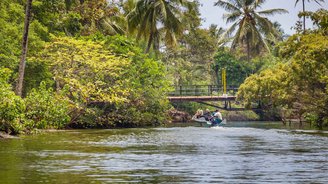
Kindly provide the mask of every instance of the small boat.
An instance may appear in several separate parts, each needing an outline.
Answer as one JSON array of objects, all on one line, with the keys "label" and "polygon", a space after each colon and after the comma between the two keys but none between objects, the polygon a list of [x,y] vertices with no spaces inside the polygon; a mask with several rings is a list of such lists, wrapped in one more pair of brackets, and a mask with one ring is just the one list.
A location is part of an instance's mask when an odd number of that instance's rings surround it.
[{"label": "small boat", "polygon": [[222,126],[221,127],[226,124],[226,119],[225,119],[219,124],[215,126],[212,126],[212,122],[210,121],[208,121],[204,118],[206,117],[195,118],[197,117],[192,117],[192,120],[198,122],[199,122],[202,127],[218,127]]}]

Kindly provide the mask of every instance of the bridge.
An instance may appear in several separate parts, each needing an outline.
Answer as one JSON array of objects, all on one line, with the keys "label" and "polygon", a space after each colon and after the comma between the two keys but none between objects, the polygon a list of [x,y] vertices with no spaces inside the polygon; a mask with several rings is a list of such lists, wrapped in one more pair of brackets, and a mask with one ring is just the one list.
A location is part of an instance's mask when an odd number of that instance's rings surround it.
[{"label": "bridge", "polygon": [[[262,110],[259,108],[252,108],[248,109],[242,108],[233,108],[230,103],[236,101],[236,95],[238,91],[238,87],[234,86],[228,86],[224,87],[216,85],[180,85],[178,86],[173,86],[175,91],[170,92],[168,96],[169,101],[174,103],[185,102],[195,102],[206,105],[225,110],[230,111],[237,111],[252,110],[257,112]],[[212,102],[224,102],[224,106],[222,107],[215,103]],[[225,90],[225,94],[223,94]]]},{"label": "bridge", "polygon": [[[231,101],[235,101],[236,99],[236,94],[238,90],[238,88],[234,86],[227,86],[226,89],[222,88],[221,86],[215,85],[187,85],[185,86],[182,85],[178,86],[174,86],[174,91],[170,92],[168,97],[169,101],[177,103],[178,102],[195,102],[211,106],[222,109],[231,110],[237,110],[239,109],[233,108],[231,108]],[[224,102],[224,107],[220,107],[217,105],[209,103],[207,102],[217,102],[220,101]],[[226,91],[227,94],[223,95],[223,91]],[[240,108],[239,110],[244,110]]]},{"label": "bridge", "polygon": [[[171,86],[175,89],[169,93],[167,97],[169,101],[173,103],[188,102],[196,102],[202,104],[229,111],[237,111],[252,110],[256,112],[261,111],[260,106],[260,101],[256,108],[252,108],[248,109],[242,108],[233,108],[230,103],[236,101],[236,95],[239,89],[235,86],[227,86],[225,89],[220,86],[216,85],[180,85],[178,86]],[[103,107],[111,104],[107,102],[99,102],[95,101],[88,104],[91,106],[98,106]],[[219,104],[214,102],[224,102],[223,107],[219,106]],[[223,91],[226,91],[225,95],[223,95]]]},{"label": "bridge", "polygon": [[218,101],[235,100],[236,98],[236,94],[238,90],[238,88],[234,86],[228,86],[226,89],[226,93],[230,95],[220,95],[218,94],[223,94],[224,89],[220,86],[216,85],[180,85],[178,86],[172,86],[174,87],[174,91],[170,92],[169,95],[169,100],[172,101]]}]

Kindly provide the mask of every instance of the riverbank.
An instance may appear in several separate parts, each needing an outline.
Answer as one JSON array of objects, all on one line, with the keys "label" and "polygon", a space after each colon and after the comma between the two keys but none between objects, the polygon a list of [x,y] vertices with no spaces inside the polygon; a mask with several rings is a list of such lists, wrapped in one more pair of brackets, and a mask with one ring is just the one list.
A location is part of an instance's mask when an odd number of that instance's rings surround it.
[{"label": "riverbank", "polygon": [[13,136],[1,131],[0,132],[0,139],[10,139],[19,138],[17,136]]},{"label": "riverbank", "polygon": [[27,135],[31,134],[29,135],[40,134],[46,133],[61,132],[65,132],[70,130],[72,129],[35,129],[35,130],[26,134],[27,133],[23,134],[15,135],[11,135],[3,131],[0,131],[0,139],[14,139],[21,138],[19,137],[23,135]]}]

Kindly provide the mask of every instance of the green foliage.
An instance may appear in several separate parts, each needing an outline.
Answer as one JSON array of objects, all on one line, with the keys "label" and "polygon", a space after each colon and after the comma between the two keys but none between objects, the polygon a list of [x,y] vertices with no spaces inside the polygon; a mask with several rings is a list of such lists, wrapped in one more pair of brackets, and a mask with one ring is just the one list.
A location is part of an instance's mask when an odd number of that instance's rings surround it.
[{"label": "green foliage", "polygon": [[[150,58],[139,48],[135,46],[133,42],[122,36],[107,37],[100,34],[92,36],[75,39],[64,37],[54,37],[51,43],[48,44],[42,53],[32,59],[34,63],[44,65],[44,74],[47,74],[47,65],[52,75],[45,75],[44,77],[48,78],[48,84],[51,84],[51,78],[54,79],[56,91],[62,91],[67,85],[67,96],[72,102],[74,106],[71,115],[71,121],[70,126],[79,127],[99,127],[132,126],[147,125],[157,122],[163,122],[165,119],[165,112],[168,107],[168,103],[166,99],[166,92],[168,88],[168,84],[165,78],[164,68],[161,63]],[[93,107],[89,104],[106,104],[103,106]],[[42,89],[38,89],[35,93]]]},{"label": "green foliage", "polygon": [[47,88],[46,83],[42,82],[39,88],[34,88],[28,95],[25,99],[26,104],[26,108],[25,117],[31,121],[25,125],[27,129],[31,130],[35,128],[42,129],[51,128],[55,128],[57,129],[66,127],[70,120],[69,111],[70,113],[70,106],[69,101],[64,95],[53,92],[53,88]]},{"label": "green foliage", "polygon": [[47,45],[43,53],[38,58],[39,60],[47,62],[50,66],[56,85],[57,90],[61,89],[66,85],[70,85],[69,91],[70,97],[73,101],[85,104],[94,101],[104,101],[112,103],[120,103],[124,102],[129,94],[129,89],[124,87],[125,79],[121,77],[126,73],[126,70],[130,62],[126,59],[113,55],[110,51],[105,49],[104,46],[99,43],[74,39],[65,37],[55,37],[52,42]]},{"label": "green foliage", "polygon": [[63,19],[63,28],[66,34],[69,35],[75,35],[79,34],[82,28],[81,19],[81,18],[80,14],[73,12],[69,12]]},{"label": "green foliage", "polygon": [[[322,126],[324,120],[328,115],[328,85],[328,43],[327,37],[319,34],[309,34],[301,37],[299,41],[301,43],[299,48],[297,49],[292,58],[292,65],[291,65],[293,73],[292,77],[293,83],[296,87],[295,96],[297,96],[296,100],[300,103],[304,105],[303,109],[306,112],[317,114],[318,118],[318,124]],[[297,40],[288,40],[291,42]],[[288,53],[288,50],[285,51]]]},{"label": "green foliage", "polygon": [[34,0],[32,9],[35,18],[48,28],[51,33],[58,35],[62,35],[66,34],[66,36],[83,35],[89,35],[98,32],[108,35],[117,34],[115,33],[123,34],[124,32],[125,21],[122,15],[117,7],[105,0],[90,0],[86,1],[64,0]]},{"label": "green foliage", "polygon": [[221,73],[223,68],[226,68],[227,74],[227,81],[228,85],[231,85],[238,86],[244,81],[246,77],[252,73],[252,64],[251,62],[241,61],[237,59],[228,51],[224,48],[220,48],[216,53],[214,57],[214,62],[212,65],[212,70],[213,70],[215,74],[214,76],[216,80],[217,85],[221,85],[222,84],[221,77]]},{"label": "green foliage", "polygon": [[281,105],[285,105],[287,93],[286,89],[288,86],[288,75],[290,72],[288,66],[285,64],[278,64],[273,68],[271,68],[264,70],[258,74],[254,74],[247,78],[243,84],[239,88],[237,95],[239,99],[244,101],[246,107],[251,107],[252,103],[255,102],[260,101],[263,108],[267,109]]},{"label": "green foliage", "polygon": [[[147,55],[132,41],[123,36],[116,36],[110,37],[104,35],[123,34],[127,25],[125,20],[116,4],[105,0],[95,1],[34,0],[32,6],[32,18],[29,35],[28,53],[24,83],[24,100],[14,95],[12,91],[12,86],[17,76],[17,68],[21,53],[21,44],[25,13],[24,11],[25,1],[4,0],[0,2],[0,62],[0,68],[5,68],[6,77],[1,84],[1,101],[11,102],[2,104],[1,109],[8,109],[1,111],[1,128],[15,133],[24,130],[31,130],[35,128],[62,128],[67,126],[86,127],[106,127],[127,126],[131,127],[157,124],[165,121],[169,104],[166,98],[166,94],[169,88],[169,84],[166,78],[165,68],[163,64]],[[194,3],[175,1],[175,7],[168,6],[174,14],[184,16],[184,20],[188,21],[188,30],[200,25],[199,13]],[[199,35],[198,40],[205,40],[202,45],[212,44],[195,51],[199,53],[209,50],[214,50],[215,40],[213,41],[204,30],[198,30],[195,35]],[[165,39],[169,44],[176,40],[171,33],[181,32],[172,21],[172,14],[170,19],[165,20],[165,26],[169,28],[165,34]],[[62,35],[70,36],[93,35],[88,37],[73,38]],[[181,7],[186,8],[183,15],[179,13]],[[210,60],[210,54],[206,54],[206,61]],[[189,41],[195,46],[197,42]],[[198,18],[196,22],[192,20]]]},{"label": "green foliage", "polygon": [[223,34],[222,39],[226,39],[226,37],[230,37],[230,35],[235,34],[232,38],[231,48],[235,50],[238,48],[246,52],[248,60],[250,60],[250,58],[260,54],[266,51],[270,51],[270,44],[268,41],[272,41],[279,37],[279,33],[272,22],[266,17],[277,14],[287,13],[287,11],[283,9],[278,9],[258,10],[266,1],[250,0],[245,1],[233,0],[219,0],[213,5],[220,6],[230,13],[223,15],[228,23],[232,23],[231,27]]},{"label": "green foliage", "polygon": [[8,68],[13,69],[15,68],[18,61],[19,56],[21,47],[20,46],[21,40],[20,40],[23,27],[22,20],[24,20],[23,6],[16,3],[9,3],[9,1],[5,1],[0,3],[0,25],[1,23],[0,30],[0,66]]},{"label": "green foliage", "polygon": [[[137,32],[137,40],[143,39],[147,42],[147,46],[146,51],[148,53],[152,46],[154,51],[158,50],[160,46],[160,40],[164,40],[164,41],[168,47],[176,45],[177,40],[177,36],[181,35],[183,30],[182,22],[181,24],[182,10],[189,2],[185,0],[171,0],[169,3],[165,1],[161,0],[139,0],[135,2],[134,9],[127,15],[129,31],[132,33]],[[163,25],[163,28],[159,28],[159,25]]]},{"label": "green foliage", "polygon": [[318,28],[318,29],[314,31],[316,31],[323,34],[328,35],[328,10],[324,9],[320,9],[315,12],[305,12],[300,15],[303,15],[307,17],[310,17],[313,22],[313,24],[317,26]]},{"label": "green foliage", "polygon": [[41,82],[43,81],[46,82],[49,86],[53,86],[54,84],[53,78],[52,80],[53,75],[50,70],[50,66],[46,62],[38,60],[34,57],[30,57],[29,61],[27,62],[25,71],[24,80],[24,96],[32,90],[32,89],[37,88],[39,87]]},{"label": "green foliage", "polygon": [[[124,76],[122,76],[126,81],[124,88],[130,89],[128,99],[127,97],[129,103],[124,103],[116,107],[115,114],[121,114],[120,118],[115,118],[121,122],[130,123],[130,126],[141,125],[148,125],[154,123],[163,122],[165,119],[166,111],[168,108],[168,102],[166,98],[166,93],[169,87],[169,83],[165,78],[166,75],[164,65],[158,61],[152,59],[142,52],[142,50],[134,45],[132,41],[122,36],[114,36],[104,38],[106,48],[111,50],[114,53],[122,57],[125,57],[130,60],[129,66],[126,69]],[[131,116],[132,113],[135,116]]]},{"label": "green foliage", "polygon": [[213,27],[212,30],[207,30],[199,28],[194,28],[180,38],[181,43],[184,43],[179,48],[171,49],[167,49],[164,54],[163,59],[168,71],[168,77],[175,85],[188,84],[207,84],[212,83],[211,68],[211,63],[217,47],[218,37],[215,33],[218,31],[216,27]]},{"label": "green foliage", "polygon": [[24,126],[23,125],[24,117],[23,113],[25,109],[25,106],[24,101],[11,90],[11,87],[7,82],[10,76],[11,71],[9,69],[3,68],[1,69],[0,70],[0,102],[1,100],[0,107],[0,130],[2,130],[8,133],[13,134],[17,134],[19,133],[23,130]]},{"label": "green foliage", "polygon": [[217,84],[220,85],[222,84],[221,77],[222,69],[225,68],[227,73],[227,85],[238,86],[243,83],[246,78],[250,75],[268,68],[274,67],[275,64],[279,62],[279,59],[271,55],[266,55],[262,57],[258,57],[251,59],[253,60],[247,61],[243,60],[237,57],[236,54],[231,53],[227,48],[220,47],[216,53],[214,57],[214,61],[211,67],[214,72],[213,78],[214,77]]},{"label": "green foliage", "polygon": [[[303,33],[307,32],[306,31],[306,26],[305,28],[306,21],[305,16],[306,18],[306,13],[305,8],[306,10],[305,5],[305,0],[302,0],[303,12],[299,14],[299,17],[302,17],[303,15]],[[319,3],[323,3],[326,1],[324,0],[308,0],[306,1],[310,3],[312,1],[316,2],[317,4],[322,5]],[[300,1],[300,0],[296,0],[295,3],[295,7]]]},{"label": "green foliage", "polygon": [[[0,59],[0,67],[10,68],[13,72],[9,80],[12,84],[16,79],[16,72],[17,70],[21,52],[21,45],[23,32],[24,22],[24,6],[18,2],[10,0],[5,0],[0,3]],[[32,55],[39,52],[43,46],[45,41],[49,39],[48,33],[48,29],[44,26],[37,20],[33,19],[31,23],[28,42],[29,46],[29,50],[28,55]]]},{"label": "green foliage", "polygon": [[253,75],[246,79],[245,83],[240,88],[238,95],[240,99],[244,99],[247,105],[248,105],[257,100],[261,100],[263,106],[270,108],[280,107],[281,108],[293,109],[299,118],[306,115],[308,120],[311,120],[320,127],[327,121],[328,113],[328,86],[327,88],[328,80],[328,44],[327,37],[321,34],[311,33],[313,34],[298,35],[294,35],[281,45],[279,52],[281,57],[289,58],[288,62],[284,64],[279,64],[272,68],[265,70],[258,74]]}]

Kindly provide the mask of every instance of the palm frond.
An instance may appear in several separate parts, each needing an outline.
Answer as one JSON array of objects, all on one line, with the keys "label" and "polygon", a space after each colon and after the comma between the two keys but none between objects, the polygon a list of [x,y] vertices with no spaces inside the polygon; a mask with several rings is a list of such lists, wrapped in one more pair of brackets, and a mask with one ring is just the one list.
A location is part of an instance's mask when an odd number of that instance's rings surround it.
[{"label": "palm frond", "polygon": [[242,19],[239,23],[239,25],[238,23],[239,28],[236,33],[233,39],[233,41],[231,45],[231,48],[234,49],[237,47],[242,40],[243,39],[243,35],[245,35],[245,31],[246,23],[245,19]]},{"label": "palm frond", "polygon": [[257,0],[244,0],[243,4],[244,2],[244,6],[248,7],[252,5],[255,6],[256,5],[255,1]]},{"label": "palm frond", "polygon": [[132,11],[128,13],[127,17],[128,23],[128,31],[131,32],[132,32],[137,29],[137,28],[142,20],[142,19],[145,15],[145,11],[143,11],[147,9],[147,3],[146,5],[143,1],[139,1],[135,4],[135,8]]},{"label": "palm frond", "polygon": [[223,8],[227,11],[232,12],[238,12],[242,13],[240,9],[233,4],[232,3],[221,0],[219,0],[213,4],[215,5],[213,6],[218,6]]},{"label": "palm frond", "polygon": [[109,18],[105,18],[100,21],[101,26],[103,29],[104,30],[110,34],[113,35],[117,33],[118,34],[125,34],[125,30],[118,24],[114,21],[110,20]]},{"label": "palm frond", "polygon": [[157,5],[155,4],[154,6],[158,6],[160,10],[161,14],[161,17],[162,15],[163,19],[167,19],[167,15],[166,2],[161,0],[159,1],[157,1]]},{"label": "palm frond", "polygon": [[242,14],[238,12],[234,12],[229,14],[225,14],[224,13],[223,18],[226,19],[226,23],[230,23],[234,22],[241,17]]},{"label": "palm frond", "polygon": [[296,0],[295,2],[295,6],[298,4],[299,0]]},{"label": "palm frond", "polygon": [[[324,3],[326,1],[324,0],[314,0],[317,4],[321,5],[320,1],[321,2]],[[309,2],[310,0],[307,1]]]},{"label": "palm frond", "polygon": [[227,38],[231,36],[234,32],[239,24],[241,24],[239,22],[235,22],[232,26],[229,26],[231,27],[227,29],[221,36],[220,40],[226,39]]},{"label": "palm frond", "polygon": [[255,7],[259,7],[267,1],[265,0],[255,0],[255,4],[254,2],[255,6]]},{"label": "palm frond", "polygon": [[259,11],[256,13],[263,15],[271,16],[277,14],[281,14],[288,13],[288,11],[284,9],[269,9],[267,10]]},{"label": "palm frond", "polygon": [[[317,4],[322,5],[320,4],[325,2],[325,0],[306,0],[310,3],[312,1],[316,2]],[[295,7],[299,2],[299,0],[296,0],[295,3]]]},{"label": "palm frond", "polygon": [[276,30],[271,21],[264,17],[262,17],[258,15],[255,12],[253,15],[256,20],[258,24],[258,28],[263,34],[268,35],[270,33],[276,34]]},{"label": "palm frond", "polygon": [[139,40],[142,35],[144,36],[144,40],[145,38],[146,40],[147,34],[151,34],[152,24],[151,26],[152,20],[152,13],[153,13],[150,8],[146,13],[145,11],[144,19],[142,20],[141,21],[139,29],[137,36],[137,40]]},{"label": "palm frond", "polygon": [[182,24],[178,17],[173,13],[171,8],[168,8],[166,5],[165,7],[165,11],[167,16],[165,20],[164,18],[164,22],[165,26],[169,29],[172,29],[173,32],[179,35],[182,34],[182,28],[181,24]]},{"label": "palm frond", "polygon": [[182,26],[181,19],[182,10],[188,9],[187,5],[190,6],[190,3],[186,0],[169,0],[171,1],[163,0],[136,0],[135,6],[131,12],[127,14],[128,28],[129,32],[137,31],[137,39],[144,38],[145,41],[148,42],[146,52],[148,52],[151,46],[155,49],[159,49],[162,38],[164,38],[164,42],[171,45],[175,44],[177,36],[182,34],[183,30]]},{"label": "palm frond", "polygon": [[[254,38],[256,38],[256,41],[255,39],[253,44],[259,45],[263,45],[265,49],[269,52],[270,52],[270,48],[269,45],[266,40],[262,39],[264,38],[262,37],[260,32],[255,28],[256,29],[253,29]],[[260,52],[260,50],[256,51],[259,52]]]}]

